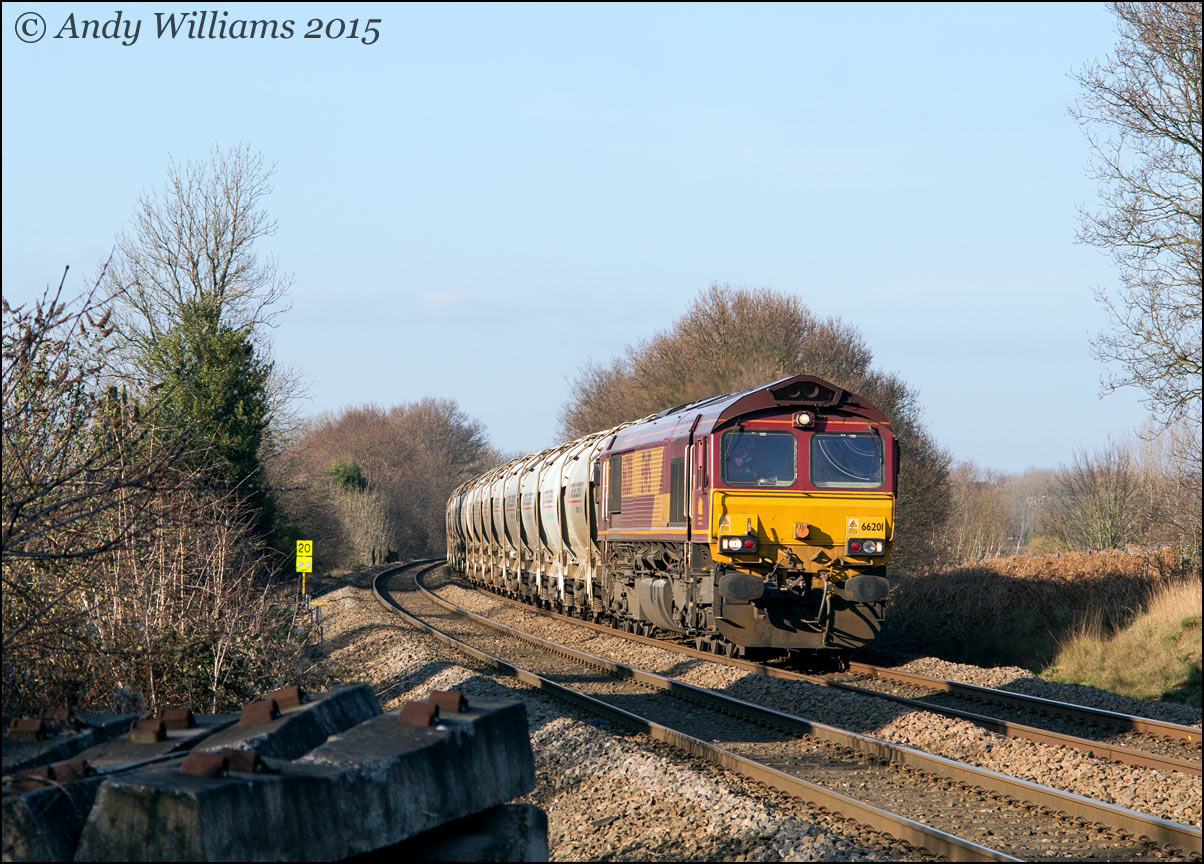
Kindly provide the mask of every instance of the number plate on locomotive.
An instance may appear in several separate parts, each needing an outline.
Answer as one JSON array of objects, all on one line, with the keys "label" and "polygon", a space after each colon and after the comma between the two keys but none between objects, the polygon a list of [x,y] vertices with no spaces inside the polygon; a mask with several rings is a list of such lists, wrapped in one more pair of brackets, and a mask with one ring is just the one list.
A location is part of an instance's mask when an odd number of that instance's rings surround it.
[{"label": "number plate on locomotive", "polygon": [[846,536],[885,536],[886,530],[886,521],[884,517],[848,517],[846,524]]}]

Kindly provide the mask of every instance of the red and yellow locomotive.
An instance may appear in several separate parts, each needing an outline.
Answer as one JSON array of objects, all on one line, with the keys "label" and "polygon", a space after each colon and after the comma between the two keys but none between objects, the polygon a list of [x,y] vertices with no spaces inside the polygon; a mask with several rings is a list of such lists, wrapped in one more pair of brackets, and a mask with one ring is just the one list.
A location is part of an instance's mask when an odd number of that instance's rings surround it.
[{"label": "red and yellow locomotive", "polygon": [[888,584],[884,573],[893,539],[898,450],[887,418],[868,402],[820,378],[799,375],[752,389],[687,404],[502,465],[457,489],[447,504],[448,558],[453,568],[474,582],[541,605],[651,634],[693,640],[697,646],[730,654],[799,652],[840,653],[871,640],[880,629]]}]

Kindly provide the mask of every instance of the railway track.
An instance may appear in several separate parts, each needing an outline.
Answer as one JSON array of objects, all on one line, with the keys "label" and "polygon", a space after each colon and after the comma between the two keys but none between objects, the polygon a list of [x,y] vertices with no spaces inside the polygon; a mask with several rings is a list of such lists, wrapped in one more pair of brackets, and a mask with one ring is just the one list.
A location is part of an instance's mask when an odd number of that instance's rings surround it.
[{"label": "railway track", "polygon": [[[618,722],[668,742],[688,752],[829,809],[912,844],[956,860],[1016,860],[1063,857],[1103,860],[1155,860],[1200,857],[1200,830],[1134,812],[782,713],[580,652],[501,625],[454,606],[423,588],[418,565],[383,572],[373,583],[379,601],[414,624],[479,659]],[[397,591],[381,587],[385,580],[401,571],[413,575],[412,587]]]},{"label": "railway track", "polygon": [[[898,696],[917,698],[930,710],[956,709],[959,703],[966,708],[989,705],[992,718],[1008,727],[1033,718],[1048,718],[1046,722],[1074,729],[1078,735],[1065,734],[1050,743],[1065,743],[1076,748],[1093,751],[1094,755],[1124,764],[1201,776],[1201,728],[1013,692],[860,663],[851,663],[849,671],[854,677],[833,681],[834,685],[857,686]],[[1026,729],[1017,728],[1014,737],[1030,737]],[[878,690],[885,685],[890,691]]]},{"label": "railway track", "polygon": [[[523,610],[621,638],[767,676],[798,681],[883,699],[917,709],[967,721],[997,734],[1045,744],[1070,747],[1094,757],[1136,767],[1201,776],[1201,732],[1199,728],[927,676],[861,663],[849,663],[849,676],[807,674],[779,666],[723,656],[675,642],[644,636],[534,606],[492,591],[489,595]],[[989,705],[990,714],[984,713],[983,705]]]}]

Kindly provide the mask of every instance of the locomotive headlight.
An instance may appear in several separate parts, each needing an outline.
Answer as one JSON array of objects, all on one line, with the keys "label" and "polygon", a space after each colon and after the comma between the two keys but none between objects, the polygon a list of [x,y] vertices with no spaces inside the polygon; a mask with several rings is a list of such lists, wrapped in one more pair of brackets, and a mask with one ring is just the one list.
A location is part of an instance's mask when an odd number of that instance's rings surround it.
[{"label": "locomotive headlight", "polygon": [[805,411],[800,411],[794,414],[793,419],[794,425],[803,428],[811,426],[814,421],[814,416],[811,412]]}]

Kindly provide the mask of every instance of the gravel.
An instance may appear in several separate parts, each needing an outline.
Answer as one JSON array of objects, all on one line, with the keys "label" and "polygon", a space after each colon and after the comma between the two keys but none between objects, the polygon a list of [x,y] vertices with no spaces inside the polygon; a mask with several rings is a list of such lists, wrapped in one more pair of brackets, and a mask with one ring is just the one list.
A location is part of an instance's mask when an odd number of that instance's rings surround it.
[{"label": "gravel", "polygon": [[776,791],[680,753],[663,744],[586,715],[510,678],[498,678],[424,633],[409,628],[381,608],[363,584],[345,586],[326,595],[324,623],[328,667],[345,681],[362,680],[372,684],[386,710],[425,696],[434,689],[460,689],[471,698],[520,699],[526,703],[537,770],[536,789],[522,801],[544,808],[548,816],[551,860],[634,860],[837,861],[930,860],[904,845]]},{"label": "gravel", "polygon": [[1201,710],[1191,706],[1161,701],[1151,702],[1085,685],[1061,683],[1034,676],[1029,670],[1017,667],[997,667],[987,668],[954,663],[927,656],[896,667],[900,670],[1061,701],[1185,725],[1201,726]]},{"label": "gravel", "polygon": [[[1088,756],[1075,748],[1036,743],[991,733],[971,723],[882,700],[802,682],[771,678],[604,634],[522,610],[487,595],[449,584],[438,589],[441,595],[463,607],[534,634],[614,660],[724,692],[747,701],[975,765],[1181,823],[1201,826],[1201,778],[1174,772],[1131,767]],[[929,659],[910,662],[906,670],[954,678],[985,686],[998,686],[1029,678],[1051,688],[1033,695],[1083,702],[1062,688],[1095,692],[1091,703],[1114,710],[1129,710],[1135,700],[1091,688],[1041,681],[1022,669],[984,669]],[[1178,705],[1138,703],[1147,716],[1191,722]],[[438,585],[434,573],[427,584]]]}]

